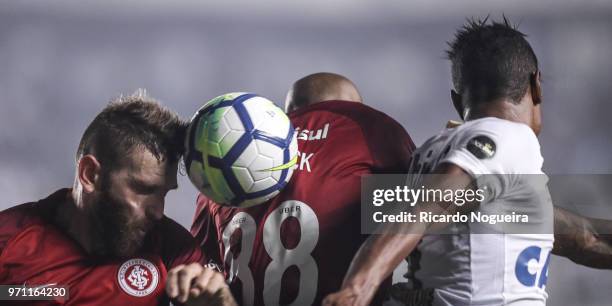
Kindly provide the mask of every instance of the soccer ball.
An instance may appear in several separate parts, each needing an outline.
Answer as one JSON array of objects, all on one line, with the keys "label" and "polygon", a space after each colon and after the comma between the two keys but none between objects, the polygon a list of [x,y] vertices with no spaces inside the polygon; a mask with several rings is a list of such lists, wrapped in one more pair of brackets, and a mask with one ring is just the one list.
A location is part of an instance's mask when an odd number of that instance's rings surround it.
[{"label": "soccer ball", "polygon": [[291,177],[297,160],[297,141],[294,134],[294,128],[283,111],[266,98],[249,93],[230,93],[212,99],[196,112],[191,121],[187,133],[185,163],[189,178],[198,190],[217,203],[239,207],[248,207],[260,204],[275,196],[287,183]]}]

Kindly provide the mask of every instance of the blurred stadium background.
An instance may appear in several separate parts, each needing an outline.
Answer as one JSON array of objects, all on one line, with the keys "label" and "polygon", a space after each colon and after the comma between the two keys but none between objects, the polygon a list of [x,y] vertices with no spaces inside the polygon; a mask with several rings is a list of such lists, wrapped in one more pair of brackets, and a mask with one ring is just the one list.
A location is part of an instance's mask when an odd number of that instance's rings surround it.
[{"label": "blurred stadium background", "polygon": [[[313,72],[330,71],[346,75],[356,83],[368,104],[389,114],[403,124],[418,145],[441,128],[447,120],[456,118],[449,101],[450,77],[449,64],[444,57],[445,44],[468,16],[490,16],[499,19],[503,12],[526,33],[539,58],[544,79],[544,127],[541,138],[547,173],[612,173],[612,159],[610,86],[612,82],[612,2],[571,0],[465,1],[355,1],[351,0],[269,1],[92,1],[3,1],[0,5],[0,189],[2,196],[1,209],[46,196],[53,190],[71,185],[74,173],[74,154],[82,132],[90,120],[111,98],[142,87],[185,117],[189,117],[202,103],[215,96],[229,91],[252,91],[270,98],[282,107],[286,91],[294,80]],[[612,272],[577,267],[567,260],[554,257],[548,283],[549,305],[610,305]],[[170,194],[166,206],[166,213],[188,227],[192,217],[196,192],[185,177],[180,177],[180,189]]]}]

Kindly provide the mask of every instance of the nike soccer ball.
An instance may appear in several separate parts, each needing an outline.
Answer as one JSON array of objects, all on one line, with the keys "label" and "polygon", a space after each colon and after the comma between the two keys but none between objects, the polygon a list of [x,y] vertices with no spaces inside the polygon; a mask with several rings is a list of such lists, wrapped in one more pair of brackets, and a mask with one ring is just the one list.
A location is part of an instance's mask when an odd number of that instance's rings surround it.
[{"label": "nike soccer ball", "polygon": [[192,118],[187,132],[185,164],[190,179],[197,189],[217,203],[240,207],[247,207],[260,204],[275,196],[287,183],[291,177],[297,160],[297,143],[292,125],[283,111],[266,98],[248,93],[230,93],[215,98],[206,103]]}]

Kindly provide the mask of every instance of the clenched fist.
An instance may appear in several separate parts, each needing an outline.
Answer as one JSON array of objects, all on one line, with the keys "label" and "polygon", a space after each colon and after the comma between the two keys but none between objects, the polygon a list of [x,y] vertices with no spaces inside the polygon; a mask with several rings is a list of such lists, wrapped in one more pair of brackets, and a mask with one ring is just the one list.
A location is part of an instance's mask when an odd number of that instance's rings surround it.
[{"label": "clenched fist", "polygon": [[222,274],[212,269],[206,268],[198,263],[194,263],[187,265],[180,265],[170,270],[167,278],[166,291],[169,297],[177,302],[191,306],[235,306],[237,305]]}]

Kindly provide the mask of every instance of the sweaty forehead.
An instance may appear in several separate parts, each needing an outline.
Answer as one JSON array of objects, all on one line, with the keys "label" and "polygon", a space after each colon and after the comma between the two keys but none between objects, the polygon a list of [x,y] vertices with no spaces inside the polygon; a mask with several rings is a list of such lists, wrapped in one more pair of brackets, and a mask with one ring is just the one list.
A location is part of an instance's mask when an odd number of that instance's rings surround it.
[{"label": "sweaty forehead", "polygon": [[167,159],[158,160],[152,153],[145,149],[134,149],[125,159],[125,167],[130,177],[132,177],[142,181],[153,182],[159,182],[165,179],[176,175],[176,170],[169,164]]}]

